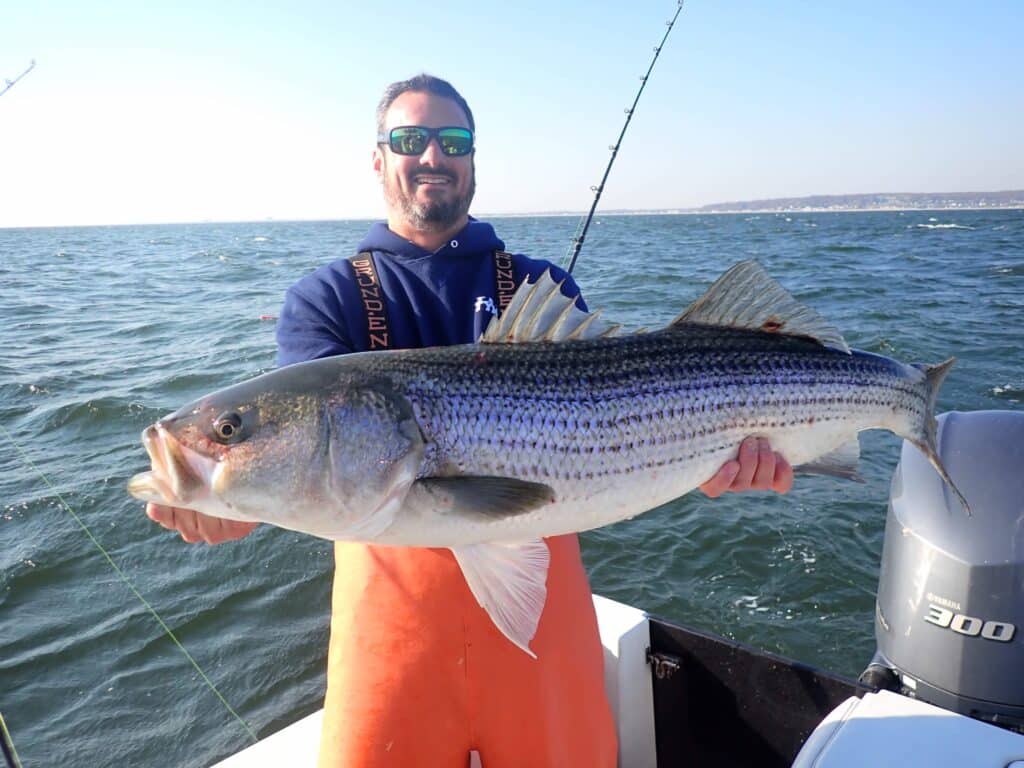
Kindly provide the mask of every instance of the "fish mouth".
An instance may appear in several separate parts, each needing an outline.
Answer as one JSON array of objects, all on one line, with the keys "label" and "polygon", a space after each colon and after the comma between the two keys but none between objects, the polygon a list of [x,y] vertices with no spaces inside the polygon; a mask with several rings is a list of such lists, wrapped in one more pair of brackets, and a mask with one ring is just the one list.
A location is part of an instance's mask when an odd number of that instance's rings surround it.
[{"label": "fish mouth", "polygon": [[151,460],[151,471],[135,474],[128,482],[128,492],[134,497],[144,501],[171,506],[183,506],[193,499],[197,490],[204,487],[216,464],[213,460],[201,456],[183,446],[159,421],[142,432],[142,442]]}]

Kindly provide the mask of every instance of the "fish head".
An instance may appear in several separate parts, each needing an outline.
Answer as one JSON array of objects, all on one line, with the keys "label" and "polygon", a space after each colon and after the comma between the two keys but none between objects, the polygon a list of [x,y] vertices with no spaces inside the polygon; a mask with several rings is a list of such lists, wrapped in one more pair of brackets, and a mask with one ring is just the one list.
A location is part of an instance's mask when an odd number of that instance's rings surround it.
[{"label": "fish head", "polygon": [[233,520],[265,522],[331,539],[365,539],[387,523],[415,479],[422,455],[422,436],[412,417],[411,405],[386,382],[367,381],[355,376],[323,377],[314,362],[285,368],[198,399],[143,430],[142,439],[152,468],[131,478],[128,489],[135,498]]},{"label": "fish head", "polygon": [[190,403],[146,428],[141,439],[150,459],[151,470],[132,477],[128,490],[137,497],[167,505],[192,509],[214,516],[248,521],[272,518],[272,507],[308,482],[302,471],[315,451],[320,449],[318,401],[311,393],[277,391],[271,381],[267,387],[254,387],[250,383],[229,387]]}]

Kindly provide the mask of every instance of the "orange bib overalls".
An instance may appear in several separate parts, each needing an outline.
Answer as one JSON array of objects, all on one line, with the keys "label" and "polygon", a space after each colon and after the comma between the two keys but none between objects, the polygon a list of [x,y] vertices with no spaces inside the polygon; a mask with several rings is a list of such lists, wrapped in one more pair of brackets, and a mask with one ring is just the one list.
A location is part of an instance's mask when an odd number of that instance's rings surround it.
[{"label": "orange bib overalls", "polygon": [[547,600],[532,648],[538,659],[532,659],[503,636],[475,601],[452,554],[444,549],[383,547],[337,542],[327,688],[319,768],[375,768],[379,766],[468,768],[470,750],[478,751],[484,768],[614,768],[617,748],[613,720],[604,690],[603,657],[589,585],[581,562],[576,534],[547,539],[551,552]]}]

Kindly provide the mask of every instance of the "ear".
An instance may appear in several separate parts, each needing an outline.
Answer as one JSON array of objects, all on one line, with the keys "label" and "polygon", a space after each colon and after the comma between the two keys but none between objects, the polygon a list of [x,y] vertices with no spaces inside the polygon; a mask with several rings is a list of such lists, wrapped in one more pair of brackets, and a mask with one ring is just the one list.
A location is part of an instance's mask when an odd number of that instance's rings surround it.
[{"label": "ear", "polygon": [[373,168],[379,182],[383,183],[386,166],[383,151],[379,145],[373,151],[372,162]]}]

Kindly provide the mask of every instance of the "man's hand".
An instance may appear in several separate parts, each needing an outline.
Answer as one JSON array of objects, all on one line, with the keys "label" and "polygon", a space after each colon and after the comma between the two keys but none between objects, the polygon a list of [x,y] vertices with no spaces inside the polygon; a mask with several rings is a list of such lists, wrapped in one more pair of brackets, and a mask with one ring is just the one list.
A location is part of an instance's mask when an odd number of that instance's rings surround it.
[{"label": "man's hand", "polygon": [[202,541],[210,545],[243,538],[255,529],[259,523],[253,523],[227,520],[206,515],[193,510],[164,506],[148,503],[146,507],[146,513],[150,519],[167,529],[179,532],[183,540],[189,543],[198,543]]},{"label": "man's hand", "polygon": [[750,490],[771,490],[781,493],[789,492],[793,482],[793,469],[780,454],[772,452],[768,439],[751,437],[744,440],[740,447],[737,459],[727,462],[712,479],[699,487],[708,497],[715,498],[726,492],[736,492]]}]

